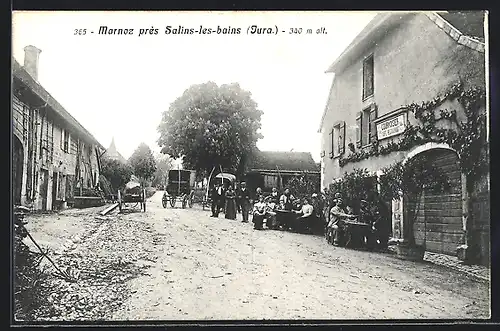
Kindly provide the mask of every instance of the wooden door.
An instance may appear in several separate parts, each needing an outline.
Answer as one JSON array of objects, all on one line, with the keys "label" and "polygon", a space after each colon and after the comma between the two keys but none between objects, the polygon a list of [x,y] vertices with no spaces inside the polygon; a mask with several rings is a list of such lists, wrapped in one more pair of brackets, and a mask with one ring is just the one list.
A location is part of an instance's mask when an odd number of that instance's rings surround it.
[{"label": "wooden door", "polygon": [[52,204],[51,208],[52,210],[56,210],[57,204],[57,200],[58,182],[58,173],[56,172],[53,173],[52,184]]},{"label": "wooden door", "polygon": [[41,209],[44,211],[47,210],[47,201],[48,187],[49,175],[48,170],[42,169],[41,172],[41,179],[40,192],[40,196],[42,203]]},{"label": "wooden door", "polygon": [[456,153],[450,150],[444,149],[434,149],[423,153],[427,158],[447,176],[451,184],[450,191],[439,194],[424,192],[416,221],[414,225],[414,231],[416,242],[421,244],[425,242],[427,251],[444,254],[452,255],[456,255],[456,248],[463,243],[462,206],[462,201],[461,174]]}]

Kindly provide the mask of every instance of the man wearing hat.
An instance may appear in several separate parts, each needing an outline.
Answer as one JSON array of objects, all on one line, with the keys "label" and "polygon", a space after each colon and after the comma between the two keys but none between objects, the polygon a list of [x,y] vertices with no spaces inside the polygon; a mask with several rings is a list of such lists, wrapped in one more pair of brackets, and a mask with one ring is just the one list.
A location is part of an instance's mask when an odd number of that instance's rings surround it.
[{"label": "man wearing hat", "polygon": [[313,207],[314,218],[313,219],[313,227],[314,231],[318,231],[316,232],[322,231],[322,227],[324,227],[324,223],[323,212],[324,206],[322,197],[315,193],[313,193],[311,197],[311,203]]},{"label": "man wearing hat", "polygon": [[239,199],[241,206],[241,211],[243,220],[241,221],[245,222],[248,222],[249,211],[250,205],[250,195],[249,191],[246,186],[246,182],[241,182],[240,187],[240,189],[237,194],[237,198]]},{"label": "man wearing hat", "polygon": [[330,221],[328,225],[327,232],[327,240],[337,246],[340,244],[343,233],[342,220],[347,219],[354,219],[358,216],[354,215],[347,214],[343,208],[343,200],[340,193],[335,193],[335,205],[330,211]]}]

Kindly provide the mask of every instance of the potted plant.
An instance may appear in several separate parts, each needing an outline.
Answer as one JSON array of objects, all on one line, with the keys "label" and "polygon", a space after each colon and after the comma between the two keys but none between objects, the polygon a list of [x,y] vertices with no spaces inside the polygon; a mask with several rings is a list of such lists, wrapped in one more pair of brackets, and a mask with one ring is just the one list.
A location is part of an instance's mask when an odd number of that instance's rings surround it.
[{"label": "potted plant", "polygon": [[440,169],[436,167],[424,156],[419,156],[403,162],[398,162],[390,166],[383,169],[384,175],[380,178],[381,189],[388,198],[394,199],[398,199],[402,198],[409,203],[405,212],[405,223],[402,241],[396,243],[396,253],[399,258],[409,260],[418,261],[423,260],[425,251],[426,235],[426,222],[424,218],[424,239],[422,244],[417,244],[414,235],[414,225],[417,219],[421,205],[424,192],[429,192],[436,193],[446,191],[449,187],[449,181],[447,177]]}]

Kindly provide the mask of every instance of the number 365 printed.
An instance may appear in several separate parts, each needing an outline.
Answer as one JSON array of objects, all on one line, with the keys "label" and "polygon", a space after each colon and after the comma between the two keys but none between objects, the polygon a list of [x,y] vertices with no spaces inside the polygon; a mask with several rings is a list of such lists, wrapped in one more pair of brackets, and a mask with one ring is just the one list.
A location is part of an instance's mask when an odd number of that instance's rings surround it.
[{"label": "number 365 printed", "polygon": [[86,35],[86,31],[87,33],[86,29],[74,29],[74,35]]}]

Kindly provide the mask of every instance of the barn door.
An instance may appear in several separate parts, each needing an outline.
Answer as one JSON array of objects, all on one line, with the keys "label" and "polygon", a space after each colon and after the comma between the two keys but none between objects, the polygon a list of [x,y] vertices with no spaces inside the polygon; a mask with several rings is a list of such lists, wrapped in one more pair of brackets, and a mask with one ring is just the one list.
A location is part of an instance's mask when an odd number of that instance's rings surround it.
[{"label": "barn door", "polygon": [[427,251],[444,254],[452,255],[456,255],[456,249],[462,242],[463,237],[462,212],[462,198],[461,177],[460,170],[456,153],[450,150],[444,149],[432,149],[414,157],[420,157],[424,156],[445,174],[446,174],[451,184],[449,192],[439,193],[424,192],[421,198],[421,204],[418,213],[417,219],[414,225],[414,233],[417,244],[423,244],[425,239],[425,242]]}]

